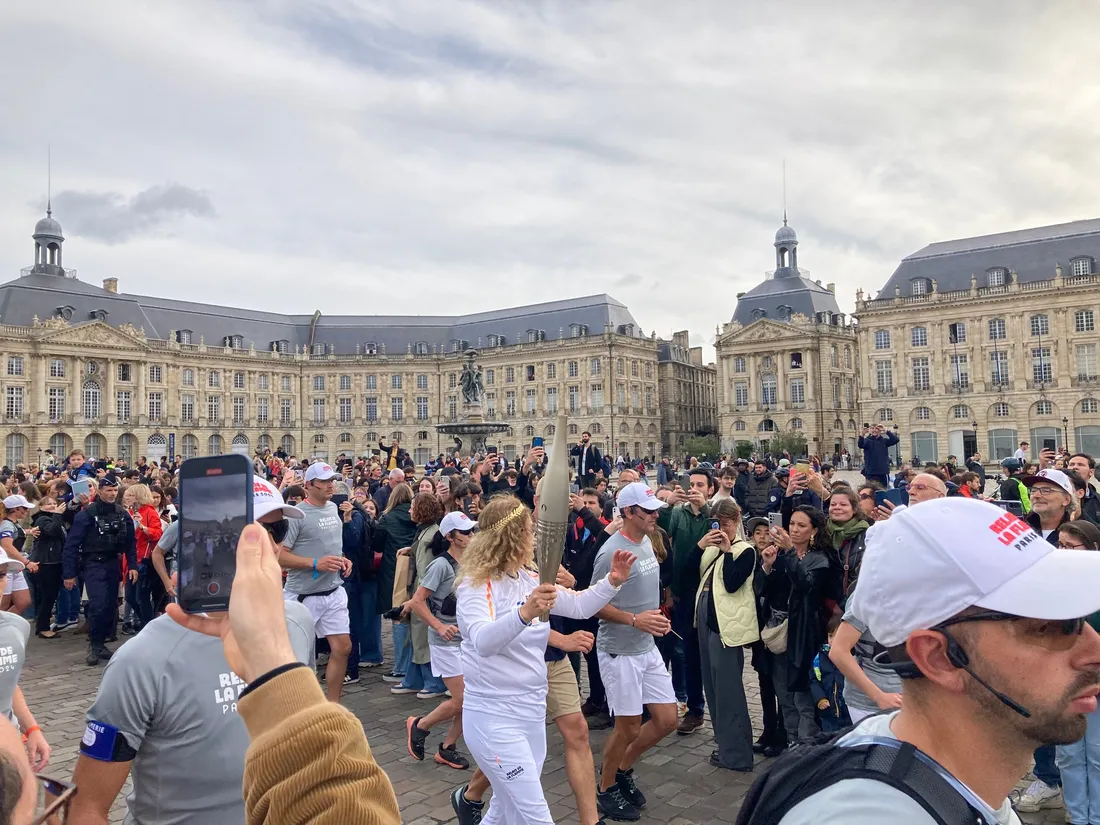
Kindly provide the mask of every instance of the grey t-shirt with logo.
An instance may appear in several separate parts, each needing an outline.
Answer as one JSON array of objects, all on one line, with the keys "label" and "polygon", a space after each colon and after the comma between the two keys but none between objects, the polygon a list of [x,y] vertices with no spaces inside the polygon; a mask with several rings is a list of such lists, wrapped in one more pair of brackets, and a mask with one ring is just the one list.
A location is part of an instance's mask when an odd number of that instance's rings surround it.
[{"label": "grey t-shirt with logo", "polygon": [[[136,753],[131,766],[133,789],[127,797],[128,809],[124,825],[241,825],[245,820],[242,787],[245,755],[250,739],[237,711],[237,699],[247,684],[230,670],[219,640],[182,628],[166,615],[154,620],[118,649],[106,667],[95,701],[86,714],[86,728],[80,749],[84,755],[104,761],[125,761],[112,755],[111,743],[120,735]],[[287,601],[285,609],[291,644],[299,661],[311,666],[314,659],[314,623],[305,605]]]},{"label": "grey t-shirt with logo", "polygon": [[[609,603],[612,607],[635,614],[659,608],[660,602],[660,566],[653,551],[650,539],[645,536],[641,543],[634,544],[619,530],[601,546],[594,563],[592,582],[597,582],[609,573],[614,552],[618,550],[628,550],[638,557],[631,570],[629,577]],[[626,625],[611,622],[601,619],[596,644],[599,651],[615,655],[638,655],[646,653],[655,647],[655,638],[650,634]]]},{"label": "grey t-shirt with logo", "polygon": [[[853,654],[864,673],[874,685],[887,693],[902,693],[902,681],[895,671],[876,665],[873,660],[877,644],[864,622],[849,609],[843,617],[844,621],[861,633],[861,637],[853,649]],[[877,713],[880,709],[871,699],[850,680],[846,680],[843,694],[848,706],[862,711]]]},{"label": "grey t-shirt with logo", "polygon": [[0,715],[6,716],[13,724],[17,724],[13,709],[13,697],[26,657],[26,646],[29,639],[31,628],[29,622],[17,615],[9,612],[1,612],[0,617]]},{"label": "grey t-shirt with logo", "polygon": [[[428,601],[438,607],[450,595],[454,592],[455,578],[455,573],[450,561],[447,556],[441,555],[430,562],[419,585],[433,592]],[[436,632],[434,628],[428,627],[428,634],[429,644],[433,646],[460,646],[461,638],[458,633],[450,642],[446,640]],[[437,618],[444,624],[457,625],[457,617],[453,614],[436,613]]]},{"label": "grey t-shirt with logo", "polygon": [[[306,500],[297,506],[306,514],[303,519],[287,519],[288,528],[282,546],[306,559],[319,559],[325,556],[341,556],[343,543],[343,520],[335,504],[329,501],[322,507],[313,506]],[[332,590],[342,585],[343,578],[340,572],[317,571],[316,577],[312,569],[291,569],[288,573],[285,590],[298,595],[316,593]]]}]

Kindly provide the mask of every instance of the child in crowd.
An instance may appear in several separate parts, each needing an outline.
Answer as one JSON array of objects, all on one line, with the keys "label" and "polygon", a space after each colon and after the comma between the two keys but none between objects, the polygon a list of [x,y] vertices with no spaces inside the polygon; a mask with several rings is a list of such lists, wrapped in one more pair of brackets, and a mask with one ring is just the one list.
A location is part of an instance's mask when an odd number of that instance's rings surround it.
[{"label": "child in crowd", "polygon": [[823,732],[833,732],[842,730],[852,724],[843,696],[845,680],[843,675],[829,658],[830,643],[841,623],[841,617],[834,614],[827,623],[827,641],[813,660],[810,683],[810,690],[816,704],[818,720]]}]

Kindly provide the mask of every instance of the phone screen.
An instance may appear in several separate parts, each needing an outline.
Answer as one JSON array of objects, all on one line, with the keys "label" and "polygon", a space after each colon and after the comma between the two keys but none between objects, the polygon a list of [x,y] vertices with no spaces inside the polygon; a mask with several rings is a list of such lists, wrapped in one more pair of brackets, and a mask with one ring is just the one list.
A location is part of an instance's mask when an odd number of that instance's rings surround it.
[{"label": "phone screen", "polygon": [[349,500],[349,496],[346,494],[334,494],[330,499],[334,505],[338,508],[341,504],[346,502]]},{"label": "phone screen", "polygon": [[544,439],[541,437],[534,437],[532,440],[532,448],[542,448],[544,445]]},{"label": "phone screen", "polygon": [[1048,439],[1044,439],[1043,445],[1043,449],[1048,450],[1056,450],[1056,443],[1055,439]]},{"label": "phone screen", "polygon": [[235,570],[237,541],[242,531],[253,520],[253,473],[251,464],[246,457],[237,454],[185,460],[180,469],[179,589],[179,603],[185,612],[192,613],[226,611],[228,607]]}]

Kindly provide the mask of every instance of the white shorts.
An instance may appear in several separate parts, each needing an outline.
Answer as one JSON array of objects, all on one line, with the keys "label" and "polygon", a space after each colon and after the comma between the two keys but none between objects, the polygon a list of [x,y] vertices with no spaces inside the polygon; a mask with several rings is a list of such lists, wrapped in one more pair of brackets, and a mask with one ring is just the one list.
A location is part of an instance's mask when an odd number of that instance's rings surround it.
[{"label": "white shorts", "polygon": [[8,583],[7,592],[12,593],[18,591],[28,590],[29,588],[25,578],[24,573],[21,571],[7,575]]},{"label": "white shorts", "polygon": [[[350,634],[350,621],[346,589],[339,587],[328,595],[306,595],[301,602],[309,611],[314,623],[315,633],[318,638]],[[284,601],[299,601],[299,595],[288,591],[284,591]]]},{"label": "white shorts", "polygon": [[459,645],[429,645],[432,675],[438,678],[446,678],[459,677],[463,675],[461,649]]},{"label": "white shorts", "polygon": [[604,684],[609,708],[613,715],[628,717],[641,716],[645,705],[654,704],[677,704],[671,677],[656,647],[643,654],[613,656],[601,650],[597,651],[601,677]]}]

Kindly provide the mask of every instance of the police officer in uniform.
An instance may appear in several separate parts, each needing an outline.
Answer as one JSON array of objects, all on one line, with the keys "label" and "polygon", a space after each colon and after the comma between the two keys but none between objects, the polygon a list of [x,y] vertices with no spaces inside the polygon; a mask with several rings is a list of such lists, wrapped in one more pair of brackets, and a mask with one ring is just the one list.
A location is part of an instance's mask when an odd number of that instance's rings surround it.
[{"label": "police officer in uniform", "polygon": [[136,544],[134,522],[117,502],[118,481],[109,474],[100,483],[96,499],[78,513],[67,536],[62,558],[64,586],[71,591],[77,584],[77,574],[81,573],[88,596],[88,626],[89,646],[86,662],[90,667],[111,658],[112,652],[105,645],[107,638],[114,634],[121,572],[121,555],[126,554],[129,575],[133,581],[137,578]]}]

